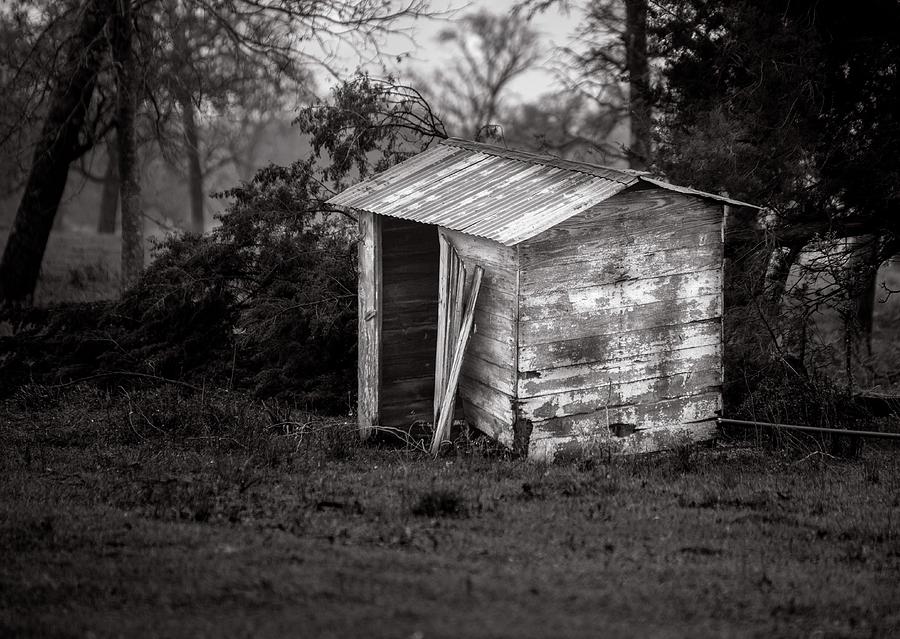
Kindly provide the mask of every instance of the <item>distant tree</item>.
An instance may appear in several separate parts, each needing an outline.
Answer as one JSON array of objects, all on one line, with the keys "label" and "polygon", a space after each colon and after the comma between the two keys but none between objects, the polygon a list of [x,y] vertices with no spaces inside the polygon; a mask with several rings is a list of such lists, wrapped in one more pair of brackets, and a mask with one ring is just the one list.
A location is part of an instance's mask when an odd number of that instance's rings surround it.
[{"label": "distant tree", "polygon": [[[303,46],[306,41],[334,38],[377,48],[379,37],[392,30],[397,18],[423,14],[423,0],[367,0],[351,3],[330,0],[314,3],[292,0],[261,2],[254,0],[179,0],[153,0],[136,4],[131,26],[130,46],[140,73],[125,84],[135,91],[136,114],[143,110],[152,114],[157,128],[180,108],[185,134],[185,147],[191,154],[188,164],[196,168],[190,122],[192,107],[202,103],[205,85],[201,81],[181,83],[190,90],[191,101],[166,88],[165,77],[203,78],[203,66],[197,63],[178,68],[171,64],[173,51],[203,53],[210,64],[219,64],[221,78],[236,68],[251,69],[254,75],[235,74],[241,82],[252,76],[257,81],[243,86],[251,92],[274,85],[280,77],[290,77],[289,71],[321,60]],[[35,86],[43,73],[48,88],[31,92],[39,99],[22,101],[23,113],[39,113],[46,104],[46,113],[15,222],[0,263],[0,305],[28,302],[34,290],[47,240],[66,182],[70,163],[93,146],[111,127],[113,110],[103,91],[95,92],[97,85],[120,87],[107,44],[117,0],[71,0],[58,4],[24,0],[19,11],[0,12],[0,18],[27,23],[36,47],[51,53],[33,58],[44,65],[32,68],[30,59],[14,59],[3,75],[11,75],[14,88],[19,77],[32,79]],[[217,39],[175,42],[175,35],[164,21],[165,9],[175,6],[178,19],[217,29]],[[136,117],[117,124],[121,148],[123,127],[137,127]],[[118,155],[120,172],[130,161],[120,147]],[[16,132],[15,125],[3,135],[9,137]],[[30,69],[29,73],[17,73],[16,68]],[[123,100],[115,99],[120,114]],[[110,82],[103,82],[105,69]],[[132,192],[125,196],[136,202]],[[123,185],[128,176],[120,174]]]},{"label": "distant tree", "polygon": [[118,143],[112,138],[106,142],[106,166],[102,181],[102,194],[98,219],[97,232],[103,234],[111,234],[115,232],[119,201]]},{"label": "distant tree", "polygon": [[134,48],[134,28],[131,0],[116,0],[116,11],[113,21],[113,50],[112,55],[116,76],[116,132],[122,227],[121,282],[126,286],[135,281],[144,267],[143,222],[140,209],[140,185],[137,166],[137,149],[135,125],[136,112],[139,98],[138,91],[138,73]]},{"label": "distant tree", "polygon": [[578,39],[575,45],[567,49],[567,62],[573,67],[567,74],[570,85],[605,97],[604,102],[608,111],[628,121],[630,136],[629,144],[625,150],[631,169],[646,170],[653,161],[652,138],[653,111],[655,92],[651,77],[651,59],[653,55],[648,44],[648,22],[650,14],[648,0],[591,0],[582,7],[584,19],[578,29]]},{"label": "distant tree", "polygon": [[[775,2],[685,0],[659,3],[665,10],[656,11],[651,22],[651,42],[666,54],[663,89],[659,102],[658,167],[675,181],[767,206],[764,225],[731,219],[732,258],[745,275],[741,302],[759,309],[771,334],[770,348],[801,356],[806,352],[806,318],[822,306],[835,308],[845,326],[844,356],[848,387],[852,385],[851,352],[869,343],[877,267],[900,249],[900,156],[895,152],[900,139],[900,4],[890,0],[876,0],[863,7],[842,3],[786,0]],[[795,286],[789,306],[783,298],[791,270],[804,273],[800,284],[820,279],[836,283],[828,288]],[[819,247],[827,259],[799,261],[805,247]],[[799,334],[797,340],[782,340],[792,329]]]},{"label": "distant tree", "polygon": [[511,110],[507,116],[504,137],[505,143],[541,153],[547,153],[565,158],[611,164],[621,159],[620,148],[610,138],[621,122],[619,109],[611,109],[587,91],[582,91],[573,87],[569,91],[541,96],[533,101],[526,102]]},{"label": "distant tree", "polygon": [[83,132],[97,79],[106,54],[104,32],[115,10],[115,0],[89,0],[77,14],[77,22],[71,35],[60,44],[62,61],[50,82],[53,88],[49,92],[46,116],[35,146],[31,168],[22,199],[0,263],[0,302],[20,303],[29,299],[33,294],[47,241],[67,180],[69,164],[83,153],[86,142]]},{"label": "distant tree", "polygon": [[419,79],[416,83],[441,115],[451,133],[464,138],[478,139],[490,133],[489,128],[500,123],[504,114],[505,98],[512,81],[535,65],[540,55],[538,36],[521,14],[501,15],[482,10],[463,17],[456,26],[443,30],[438,36],[438,42],[453,47],[453,57],[446,69],[439,69],[430,77]]},{"label": "distant tree", "polygon": [[660,166],[672,179],[768,206],[773,214],[771,227],[778,255],[769,281],[782,283],[799,252],[816,235],[871,235],[881,238],[871,255],[869,273],[886,257],[900,251],[900,157],[895,151],[900,140],[900,4],[887,0],[868,3],[865,11],[848,4],[789,1],[773,3],[692,1],[664,3],[668,10],[657,12],[652,38],[667,55],[662,114]]}]

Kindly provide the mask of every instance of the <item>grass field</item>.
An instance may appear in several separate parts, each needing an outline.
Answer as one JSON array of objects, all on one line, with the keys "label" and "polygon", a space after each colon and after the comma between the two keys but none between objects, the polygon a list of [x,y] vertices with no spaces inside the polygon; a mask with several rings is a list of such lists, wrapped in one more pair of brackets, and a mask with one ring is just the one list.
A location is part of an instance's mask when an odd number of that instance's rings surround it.
[{"label": "grass field", "polygon": [[[35,304],[40,305],[67,302],[86,302],[116,298],[119,294],[119,282],[121,251],[121,239],[119,235],[104,235],[83,231],[53,231],[49,238],[41,268],[41,273],[35,293]],[[0,227],[0,246],[5,246],[9,229]],[[145,255],[149,261],[152,243],[148,240],[145,250]]]},{"label": "grass field", "polygon": [[774,450],[734,443],[638,458],[610,460],[597,453],[550,466],[509,459],[477,442],[459,441],[456,451],[434,462],[411,446],[360,446],[347,422],[316,420],[276,404],[265,405],[225,393],[185,394],[172,389],[79,388],[25,387],[0,407],[0,636],[34,637],[618,637],[887,637],[900,635],[900,459],[897,448],[867,447],[855,461],[837,460],[808,446]]}]

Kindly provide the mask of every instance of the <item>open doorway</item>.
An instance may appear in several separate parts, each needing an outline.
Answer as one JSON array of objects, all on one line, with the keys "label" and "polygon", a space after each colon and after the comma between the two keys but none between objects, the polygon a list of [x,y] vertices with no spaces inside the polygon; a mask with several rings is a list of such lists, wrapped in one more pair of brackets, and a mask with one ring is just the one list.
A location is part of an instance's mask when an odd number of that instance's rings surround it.
[{"label": "open doorway", "polygon": [[433,417],[435,378],[435,358],[437,343],[438,294],[440,255],[437,226],[381,215],[381,374],[380,419],[381,425],[406,428],[417,422],[431,423]]}]

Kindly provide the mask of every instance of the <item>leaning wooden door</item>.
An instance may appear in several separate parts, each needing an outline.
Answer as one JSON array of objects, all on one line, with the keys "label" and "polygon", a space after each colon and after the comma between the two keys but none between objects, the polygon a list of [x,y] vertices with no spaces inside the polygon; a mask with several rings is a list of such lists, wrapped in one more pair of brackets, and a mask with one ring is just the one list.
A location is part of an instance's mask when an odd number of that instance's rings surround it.
[{"label": "leaning wooden door", "polygon": [[464,354],[472,327],[475,307],[483,273],[482,266],[476,266],[468,296],[465,289],[467,271],[465,265],[453,247],[443,234],[439,234],[440,250],[437,339],[435,371],[434,416],[434,437],[431,451],[436,454],[444,437],[449,431],[455,409],[455,397]]}]

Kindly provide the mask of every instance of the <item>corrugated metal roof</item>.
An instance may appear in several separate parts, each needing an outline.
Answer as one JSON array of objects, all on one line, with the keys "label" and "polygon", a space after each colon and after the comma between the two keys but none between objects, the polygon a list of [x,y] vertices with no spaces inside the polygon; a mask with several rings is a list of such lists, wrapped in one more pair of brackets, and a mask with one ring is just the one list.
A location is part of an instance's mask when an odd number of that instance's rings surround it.
[{"label": "corrugated metal roof", "polygon": [[650,178],[639,172],[614,169],[451,138],[331,198],[328,203],[440,226],[486,238],[511,246],[539,234],[584,210],[643,180],[660,187],[744,206],[751,206],[733,200],[671,185]]}]

